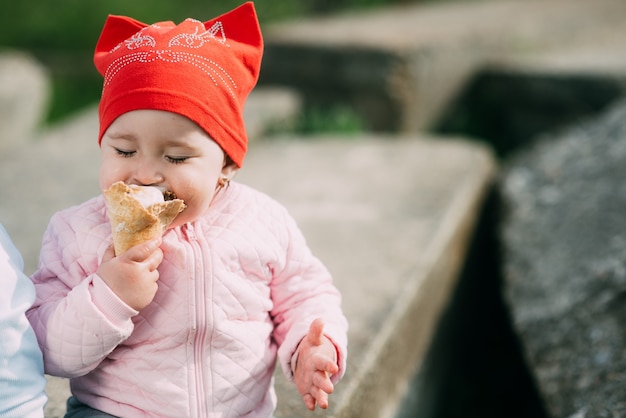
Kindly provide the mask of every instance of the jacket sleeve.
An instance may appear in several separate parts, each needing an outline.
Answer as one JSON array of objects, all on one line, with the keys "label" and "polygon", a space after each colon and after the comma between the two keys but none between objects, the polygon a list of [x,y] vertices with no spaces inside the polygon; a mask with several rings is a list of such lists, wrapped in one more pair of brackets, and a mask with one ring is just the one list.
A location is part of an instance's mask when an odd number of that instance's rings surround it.
[{"label": "jacket sleeve", "polygon": [[[83,375],[94,369],[114,348],[131,334],[133,327],[131,317],[138,313],[123,303],[95,273],[99,261],[107,245],[91,225],[84,227],[79,220],[74,219],[70,222],[71,215],[60,213],[53,217],[44,235],[38,269],[32,277],[37,296],[34,304],[27,314],[36,334],[43,353],[45,372],[52,375],[70,378]],[[90,232],[81,233],[82,229]]]},{"label": "jacket sleeve", "polygon": [[324,333],[334,344],[337,351],[339,371],[331,379],[336,383],[345,373],[347,349],[347,334],[348,324],[341,308],[341,296],[339,290],[334,286],[331,275],[321,261],[312,254],[300,230],[290,215],[284,212],[286,257],[279,269],[275,270],[272,282],[272,297],[274,304],[272,314],[275,324],[274,338],[279,345],[278,356],[283,372],[288,380],[293,380],[292,361],[300,342],[306,335],[314,319],[320,318],[325,322]]}]

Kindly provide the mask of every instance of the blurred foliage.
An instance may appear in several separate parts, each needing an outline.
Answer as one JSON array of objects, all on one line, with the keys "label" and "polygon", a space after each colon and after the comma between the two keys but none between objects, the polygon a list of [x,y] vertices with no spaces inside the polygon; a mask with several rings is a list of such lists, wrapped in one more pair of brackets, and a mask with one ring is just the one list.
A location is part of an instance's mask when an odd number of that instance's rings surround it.
[{"label": "blurred foliage", "polygon": [[365,129],[364,124],[360,116],[352,109],[345,106],[337,105],[335,106],[314,106],[306,108],[299,117],[296,122],[295,130],[299,133],[305,135],[318,133],[322,131],[339,133],[344,134],[351,134],[361,132]]},{"label": "blurred foliage", "polygon": [[[153,23],[158,21],[171,20],[178,23],[188,17],[192,17],[202,20],[208,20],[241,5],[242,0],[223,0],[216,2],[193,0],[176,1],[170,0],[131,1],[125,0],[59,0],[52,2],[48,0],[33,0],[26,2],[8,2],[4,4],[0,19],[1,32],[0,45],[39,51],[49,49],[76,50],[93,50],[101,28],[108,14],[127,15],[146,23]],[[254,2],[261,22],[273,21],[306,14],[307,2],[288,2],[268,0]]]},{"label": "blurred foliage", "polygon": [[[92,54],[103,24],[108,14],[126,15],[146,23],[170,20],[177,23],[188,17],[205,20],[218,16],[242,4],[244,0],[224,0],[211,2],[196,0],[88,0],[32,0],[4,2],[0,16],[0,48],[14,48],[29,51],[47,67],[51,74],[53,87],[51,109],[47,120],[54,121],[99,99],[101,80],[92,63]],[[332,13],[344,10],[359,9],[393,3],[399,3],[404,0],[295,0],[291,1],[257,0],[255,6],[261,25],[271,22],[315,15]],[[317,123],[329,122],[327,117],[316,114]],[[307,121],[305,130],[313,129]],[[339,124],[346,124],[345,119]]]}]

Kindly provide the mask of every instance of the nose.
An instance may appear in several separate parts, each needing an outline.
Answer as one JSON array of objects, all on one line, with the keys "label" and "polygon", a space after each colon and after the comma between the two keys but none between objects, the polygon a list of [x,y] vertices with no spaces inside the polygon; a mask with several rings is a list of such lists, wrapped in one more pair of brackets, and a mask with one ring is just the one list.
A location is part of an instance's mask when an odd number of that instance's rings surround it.
[{"label": "nose", "polygon": [[137,161],[133,171],[133,182],[136,184],[145,186],[154,185],[164,182],[164,177],[160,170],[159,164],[156,162],[149,159],[142,159]]}]

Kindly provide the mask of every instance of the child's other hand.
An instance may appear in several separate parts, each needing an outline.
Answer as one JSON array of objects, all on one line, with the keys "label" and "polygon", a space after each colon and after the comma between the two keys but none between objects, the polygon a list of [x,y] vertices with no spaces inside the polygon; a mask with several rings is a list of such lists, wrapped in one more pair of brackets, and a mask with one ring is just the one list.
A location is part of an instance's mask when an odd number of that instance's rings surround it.
[{"label": "child's other hand", "polygon": [[135,246],[115,258],[112,246],[107,250],[99,267],[97,273],[116,295],[129,306],[138,311],[146,307],[153,299],[158,288],[159,273],[157,269],[163,259],[163,253],[160,247],[161,237]]},{"label": "child's other hand", "polygon": [[297,388],[300,393],[307,408],[313,412],[317,404],[322,409],[328,408],[328,395],[333,392],[334,386],[331,381],[330,377],[339,371],[336,358],[336,350],[333,344],[323,333],[324,324],[322,320],[318,318],[312,322],[308,333],[301,342],[299,347],[299,351],[294,378]]}]

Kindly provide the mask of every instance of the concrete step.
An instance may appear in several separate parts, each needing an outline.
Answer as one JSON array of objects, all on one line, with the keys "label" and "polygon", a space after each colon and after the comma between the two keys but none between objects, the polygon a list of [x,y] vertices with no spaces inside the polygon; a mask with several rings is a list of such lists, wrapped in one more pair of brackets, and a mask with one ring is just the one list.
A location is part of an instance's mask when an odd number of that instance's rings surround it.
[{"label": "concrete step", "polygon": [[372,130],[415,132],[432,127],[469,79],[490,63],[534,53],[556,51],[576,45],[592,46],[596,40],[610,39],[626,32],[626,3],[621,0],[533,0],[486,0],[406,4],[391,8],[276,24],[265,29],[266,51],[261,77],[261,83],[294,86],[302,92],[305,103],[342,104],[354,109]]},{"label": "concrete step", "polygon": [[622,48],[626,41],[626,31],[618,32],[606,36],[594,38],[594,44],[575,44],[552,51],[505,58],[492,62],[471,80],[446,111],[435,127],[436,132],[447,134],[459,133],[488,141],[499,155],[506,156],[538,137],[601,113],[626,93],[626,49]]},{"label": "concrete step", "polygon": [[[459,269],[464,261],[475,222],[495,172],[495,164],[489,149],[460,139],[430,138],[413,136],[401,138],[364,135],[357,140],[328,136],[305,141],[292,138],[255,143],[239,179],[269,193],[287,206],[300,224],[314,252],[327,264],[343,294],[345,312],[350,322],[348,372],[336,389],[330,410],[311,415],[317,416],[373,418],[392,417],[409,382],[420,367],[441,313],[454,289]],[[303,416],[304,411],[296,389],[277,376],[279,403],[277,418]]]}]

